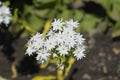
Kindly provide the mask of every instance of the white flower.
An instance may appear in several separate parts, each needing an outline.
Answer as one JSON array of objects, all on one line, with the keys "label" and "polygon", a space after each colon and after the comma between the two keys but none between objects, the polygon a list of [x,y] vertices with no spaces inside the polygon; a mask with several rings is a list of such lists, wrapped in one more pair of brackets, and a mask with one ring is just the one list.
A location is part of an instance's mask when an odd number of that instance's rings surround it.
[{"label": "white flower", "polygon": [[67,55],[69,50],[66,46],[62,45],[60,46],[55,50],[58,50],[60,55],[60,56],[64,56]]},{"label": "white flower", "polygon": [[31,46],[30,45],[27,49],[25,54],[28,54],[29,56],[36,52],[36,50]]},{"label": "white flower", "polygon": [[48,34],[47,32],[47,37],[51,37],[55,35],[56,34],[52,31],[54,30],[49,30]]},{"label": "white flower", "polygon": [[[9,24],[11,19],[13,18],[11,17],[12,15],[10,11],[9,7],[8,7],[4,5],[3,5],[1,6],[0,7],[0,24],[3,23],[7,25]],[[2,4],[2,3],[1,2],[1,4]]]},{"label": "white flower", "polygon": [[44,42],[42,38],[42,35],[39,33],[38,33],[32,37],[28,42],[28,44],[27,42],[28,47],[26,51],[26,54],[31,55],[43,47]]},{"label": "white flower", "polygon": [[47,50],[51,50],[51,49],[55,48],[56,44],[56,40],[54,38],[50,38],[46,40],[45,45],[45,46]]},{"label": "white flower", "polygon": [[68,47],[68,49],[74,48],[75,44],[75,42],[74,37],[67,37],[67,40],[66,38],[65,43],[66,47]]},{"label": "white flower", "polygon": [[76,57],[77,60],[82,59],[84,56],[85,58],[84,50],[85,52],[85,47],[84,46],[80,46],[82,47],[78,47],[73,53],[75,58]]},{"label": "white flower", "polygon": [[4,19],[4,23],[7,25],[10,23],[11,17],[5,17]]},{"label": "white flower", "polygon": [[34,49],[37,51],[42,48],[45,46],[43,46],[44,42],[41,41],[43,40],[39,40],[35,42],[33,42],[35,43],[31,45],[34,45]]},{"label": "white flower", "polygon": [[82,36],[84,35],[77,34],[76,36],[75,34],[75,38],[76,44],[83,45],[83,44],[85,40]]},{"label": "white flower", "polygon": [[74,36],[76,32],[72,29],[74,28],[69,27],[65,27],[63,30],[63,34],[67,36],[71,36],[70,37]]},{"label": "white flower", "polygon": [[35,33],[37,34],[32,37],[31,38],[28,42],[28,45],[32,45],[31,44],[36,46],[40,46],[45,43],[44,42],[44,41],[42,37],[42,34],[38,33]]},{"label": "white flower", "polygon": [[64,37],[65,35],[65,39],[64,43],[66,46],[67,47],[70,49],[74,47],[75,43],[75,31],[74,33],[73,29],[66,27],[68,28],[64,28],[63,33]]},{"label": "white flower", "polygon": [[55,35],[55,36],[57,40],[56,40],[58,45],[62,45],[64,42],[66,38],[66,34],[65,36],[62,32],[60,32]]},{"label": "white flower", "polygon": [[68,27],[77,28],[79,24],[77,21],[73,21],[73,19],[72,19],[68,21],[66,21],[66,26]]},{"label": "white flower", "polygon": [[32,42],[36,41],[35,42],[39,39],[42,39],[42,34],[41,34],[37,32],[34,36],[30,38],[30,41]]},{"label": "white flower", "polygon": [[57,31],[58,30],[62,30],[62,28],[64,24],[64,21],[63,23],[61,19],[56,20],[55,18],[53,23],[52,21],[53,30]]},{"label": "white flower", "polygon": [[49,52],[48,54],[46,50],[40,50],[36,53],[38,54],[36,58],[37,61],[38,59],[38,62],[43,64],[44,63],[47,61],[50,55]]}]

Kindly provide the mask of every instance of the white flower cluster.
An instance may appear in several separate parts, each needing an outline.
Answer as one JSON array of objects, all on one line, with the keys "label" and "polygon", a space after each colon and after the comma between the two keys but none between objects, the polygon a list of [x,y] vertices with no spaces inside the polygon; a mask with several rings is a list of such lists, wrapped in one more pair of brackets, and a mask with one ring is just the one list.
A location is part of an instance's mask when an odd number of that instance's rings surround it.
[{"label": "white flower cluster", "polygon": [[10,8],[3,4],[2,3],[1,1],[0,4],[0,24],[3,23],[6,25],[8,25],[9,24],[11,19],[13,19],[11,17],[12,15],[10,11]]},{"label": "white flower cluster", "polygon": [[[46,33],[46,38],[44,39],[42,38],[42,34],[38,33],[34,36],[28,41],[28,47],[26,51],[26,54],[31,55],[34,53],[38,54],[37,55],[36,59],[41,63],[45,63],[48,59],[49,58],[57,58],[61,56],[71,56],[71,54],[78,60],[84,57],[85,57],[84,51],[85,51],[84,41],[85,39],[80,34],[75,32],[74,29],[77,28],[79,23],[77,21],[73,21],[72,19],[68,21],[63,22],[61,19],[54,19],[54,22],[52,22],[51,27],[51,28],[47,34]],[[64,67],[62,62],[61,62],[57,64],[60,69],[63,69]]]}]

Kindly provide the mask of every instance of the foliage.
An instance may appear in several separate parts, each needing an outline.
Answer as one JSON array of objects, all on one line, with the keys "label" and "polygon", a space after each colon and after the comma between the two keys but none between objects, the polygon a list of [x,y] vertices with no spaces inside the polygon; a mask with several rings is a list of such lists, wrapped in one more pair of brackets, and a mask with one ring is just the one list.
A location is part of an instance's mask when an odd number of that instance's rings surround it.
[{"label": "foliage", "polygon": [[[30,0],[32,1],[27,0],[20,3],[20,6],[23,6],[23,10],[20,9],[18,5],[13,6],[15,7],[18,8],[18,13],[22,13],[19,18],[27,24],[28,24],[30,28],[36,32],[42,29],[43,25],[47,22],[46,21],[50,20],[50,21],[54,19],[52,18],[62,18],[66,20],[72,18],[79,21],[80,22],[79,29],[78,27],[77,32],[83,31],[81,32],[90,32],[94,30],[97,26],[97,23],[99,26],[101,20],[105,20],[107,17],[108,21],[109,19],[108,24],[104,25],[105,28],[111,24],[110,27],[110,29],[112,25],[113,31],[112,36],[114,37],[120,35],[120,29],[118,29],[120,25],[119,26],[120,16],[120,6],[119,8],[120,1],[118,0],[68,0],[70,1],[64,0],[43,0],[45,1],[39,0]],[[22,33],[22,37],[24,37],[28,36],[29,33],[25,30],[23,34]],[[117,27],[117,31],[116,29]],[[27,27],[28,29],[28,26]]]}]

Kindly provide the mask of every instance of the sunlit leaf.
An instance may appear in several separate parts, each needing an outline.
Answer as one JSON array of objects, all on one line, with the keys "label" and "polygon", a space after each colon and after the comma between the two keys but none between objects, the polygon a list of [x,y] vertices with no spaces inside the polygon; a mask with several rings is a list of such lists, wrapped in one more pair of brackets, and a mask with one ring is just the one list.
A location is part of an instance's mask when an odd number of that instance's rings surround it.
[{"label": "sunlit leaf", "polygon": [[24,28],[32,34],[36,33],[35,32],[35,31],[29,24],[28,25],[26,21],[22,21],[22,24]]},{"label": "sunlit leaf", "polygon": [[12,65],[11,67],[12,73],[13,73],[11,78],[13,79],[17,77],[18,76],[17,71],[15,65]]},{"label": "sunlit leaf", "polygon": [[48,76],[36,76],[31,79],[32,80],[56,80],[56,76],[50,75],[46,75]]},{"label": "sunlit leaf", "polygon": [[51,20],[47,21],[44,27],[43,34],[44,39],[46,37],[46,33],[47,33],[51,26],[51,21],[49,21]]},{"label": "sunlit leaf", "polygon": [[10,1],[6,1],[5,0],[4,5],[9,6],[10,5]]},{"label": "sunlit leaf", "polygon": [[40,64],[40,68],[42,69],[46,68],[49,64],[50,63],[50,59],[44,64]]},{"label": "sunlit leaf", "polygon": [[70,57],[68,61],[68,67],[66,67],[65,72],[65,76],[67,77],[70,71],[73,64],[75,60],[73,57]]},{"label": "sunlit leaf", "polygon": [[[21,24],[21,28],[24,28],[25,30],[23,34],[21,36],[22,38],[27,37],[30,33],[30,35],[34,35],[36,31],[25,21],[20,21],[22,25]],[[29,33],[29,34],[28,35],[28,33]]]},{"label": "sunlit leaf", "polygon": [[64,80],[63,71],[61,70],[57,70],[57,80]]},{"label": "sunlit leaf", "polygon": [[1,76],[0,76],[0,80],[9,80],[5,78]]},{"label": "sunlit leaf", "polygon": [[18,15],[18,11],[17,7],[14,11],[13,18],[12,16],[12,21],[15,23],[17,23],[18,17],[17,13]]}]

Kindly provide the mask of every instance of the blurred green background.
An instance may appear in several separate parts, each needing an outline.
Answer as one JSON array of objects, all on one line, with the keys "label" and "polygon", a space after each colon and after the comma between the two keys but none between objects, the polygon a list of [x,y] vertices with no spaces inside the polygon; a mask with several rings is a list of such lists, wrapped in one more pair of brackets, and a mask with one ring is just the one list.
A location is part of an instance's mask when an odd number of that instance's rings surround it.
[{"label": "blurred green background", "polygon": [[[18,14],[20,19],[25,21],[29,25],[30,25],[33,30],[35,30],[35,32],[39,31],[43,27],[47,20],[52,20],[55,18],[61,18],[64,20],[72,19],[76,20],[80,22],[79,28],[76,30],[79,32],[90,32],[94,30],[96,28],[98,28],[104,31],[107,29],[105,28],[112,28],[112,37],[120,35],[120,0],[10,0],[11,4],[12,10],[16,9],[18,10],[17,13]],[[26,30],[23,36],[22,34],[23,37],[25,37],[27,36]],[[16,20],[15,18],[14,22]]]}]

